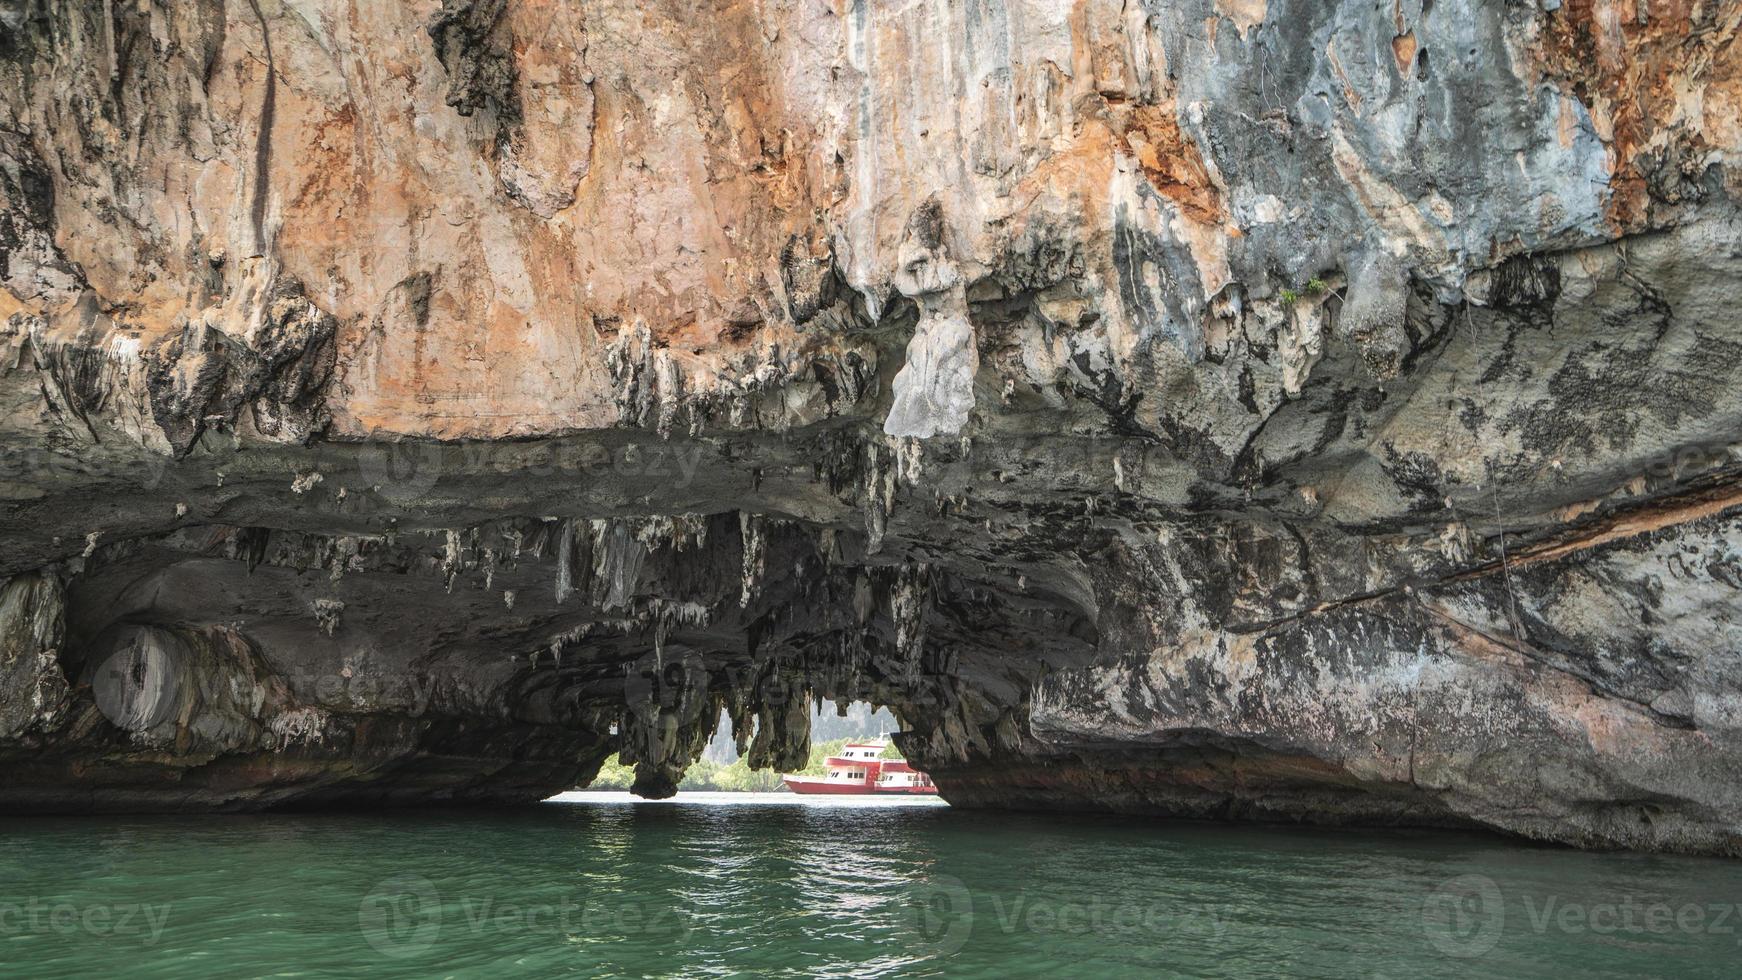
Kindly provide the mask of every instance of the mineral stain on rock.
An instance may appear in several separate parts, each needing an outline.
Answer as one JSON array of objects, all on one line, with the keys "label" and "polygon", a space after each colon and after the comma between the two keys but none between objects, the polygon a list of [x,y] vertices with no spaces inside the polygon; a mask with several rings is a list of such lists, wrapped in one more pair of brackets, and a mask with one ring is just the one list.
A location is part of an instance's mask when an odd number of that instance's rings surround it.
[{"label": "mineral stain on rock", "polygon": [[0,766],[0,809],[17,812],[525,802],[587,781],[613,752],[637,767],[637,792],[669,794],[726,712],[754,764],[802,765],[812,704],[868,699],[898,712],[901,748],[956,805],[1094,809],[1217,818],[1476,827],[1587,846],[1742,854],[1742,220],[1742,7],[1735,3],[1214,0],[755,5],[742,3],[124,4],[72,0],[0,13]]}]

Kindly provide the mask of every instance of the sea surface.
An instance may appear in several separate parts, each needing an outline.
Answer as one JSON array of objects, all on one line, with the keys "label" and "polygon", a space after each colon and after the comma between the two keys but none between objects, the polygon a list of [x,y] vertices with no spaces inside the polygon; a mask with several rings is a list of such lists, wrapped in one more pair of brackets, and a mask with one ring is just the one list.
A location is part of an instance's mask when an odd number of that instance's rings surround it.
[{"label": "sea surface", "polygon": [[926,799],[799,798],[786,794],[689,794],[654,803],[612,793],[576,793],[520,810],[0,820],[0,977],[248,977],[757,976],[1142,977],[1736,977],[1742,973],[1742,861],[1578,852],[1477,835],[1236,827],[1115,818],[971,812]]}]

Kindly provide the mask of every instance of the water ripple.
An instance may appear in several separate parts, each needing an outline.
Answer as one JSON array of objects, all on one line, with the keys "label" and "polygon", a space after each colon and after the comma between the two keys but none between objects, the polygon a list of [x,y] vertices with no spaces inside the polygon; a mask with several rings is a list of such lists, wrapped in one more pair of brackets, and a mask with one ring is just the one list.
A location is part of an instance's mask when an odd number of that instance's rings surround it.
[{"label": "water ripple", "polygon": [[1609,906],[1730,911],[1742,923],[1742,868],[1733,862],[1539,849],[1471,835],[1307,831],[957,811],[944,807],[736,799],[723,805],[646,804],[590,793],[580,801],[510,812],[9,821],[0,859],[0,975],[184,977],[497,976],[506,971],[596,977],[764,975],[798,977],[1097,975],[1468,977],[1552,974],[1732,976],[1736,933],[1693,928],[1598,930]]}]

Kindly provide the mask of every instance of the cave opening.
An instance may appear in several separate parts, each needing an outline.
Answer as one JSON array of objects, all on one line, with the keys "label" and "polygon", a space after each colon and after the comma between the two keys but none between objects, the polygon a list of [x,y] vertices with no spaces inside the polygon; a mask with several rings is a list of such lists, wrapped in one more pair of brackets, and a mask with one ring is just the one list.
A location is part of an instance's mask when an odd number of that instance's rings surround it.
[{"label": "cave opening", "polygon": [[[778,511],[636,516],[463,519],[440,525],[336,532],[252,524],[188,524],[153,538],[93,547],[74,576],[21,580],[15,590],[38,621],[65,623],[65,635],[42,642],[69,687],[66,711],[91,737],[67,743],[39,761],[12,804],[29,809],[257,809],[536,801],[590,782],[611,758],[636,770],[630,789],[647,798],[669,797],[704,756],[724,717],[748,769],[779,775],[811,767],[813,743],[828,742],[815,720],[879,706],[892,713],[854,736],[886,735],[919,774],[994,764],[1024,740],[1032,694],[1045,676],[1092,662],[1099,642],[1087,572],[1075,561],[1052,570],[992,563],[993,553],[932,554],[858,524],[796,516],[797,503]],[[174,795],[126,758],[168,750],[176,754]],[[113,781],[92,797],[63,791],[57,773],[98,770]],[[475,474],[463,468],[443,478],[466,493]],[[882,472],[887,460],[847,481],[842,493]],[[811,457],[833,467],[825,444]]]},{"label": "cave opening", "polygon": [[[678,800],[712,799],[711,794],[778,794],[796,797],[813,795],[875,797],[886,800],[900,796],[936,796],[938,789],[924,770],[910,763],[895,740],[901,730],[900,720],[891,709],[865,701],[813,702],[809,714],[809,753],[803,764],[754,769],[749,763],[749,747],[755,743],[758,720],[753,718],[740,739],[730,712],[722,710],[709,740],[677,781],[672,794]],[[635,790],[638,771],[615,754],[606,759],[589,783],[576,788],[578,792]],[[651,788],[643,784],[640,791],[646,795]]]}]

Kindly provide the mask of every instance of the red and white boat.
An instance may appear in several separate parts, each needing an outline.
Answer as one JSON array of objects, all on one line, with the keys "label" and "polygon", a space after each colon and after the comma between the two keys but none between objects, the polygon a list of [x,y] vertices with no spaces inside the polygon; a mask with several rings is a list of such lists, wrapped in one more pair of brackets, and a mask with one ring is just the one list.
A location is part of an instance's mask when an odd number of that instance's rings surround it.
[{"label": "red and white boat", "polygon": [[938,790],[927,775],[912,769],[904,760],[880,758],[889,743],[886,739],[846,743],[839,754],[825,758],[826,773],[822,776],[786,775],[782,777],[787,787],[798,794],[857,795],[884,794],[937,794]]}]

